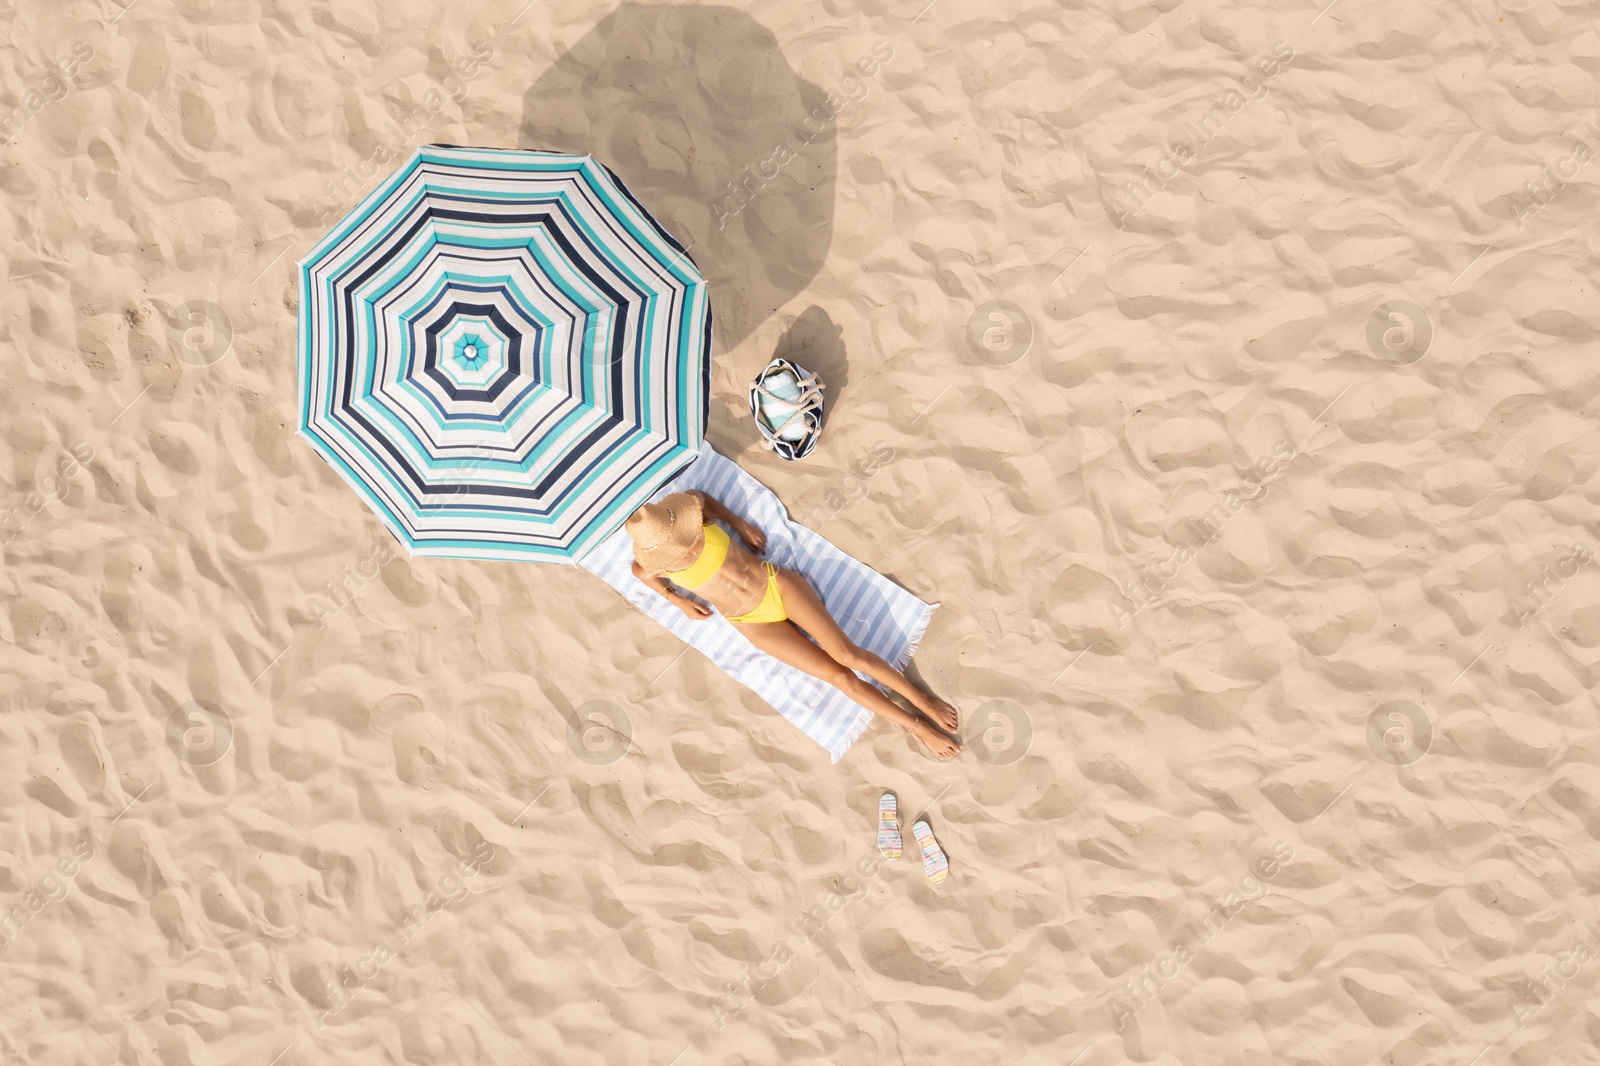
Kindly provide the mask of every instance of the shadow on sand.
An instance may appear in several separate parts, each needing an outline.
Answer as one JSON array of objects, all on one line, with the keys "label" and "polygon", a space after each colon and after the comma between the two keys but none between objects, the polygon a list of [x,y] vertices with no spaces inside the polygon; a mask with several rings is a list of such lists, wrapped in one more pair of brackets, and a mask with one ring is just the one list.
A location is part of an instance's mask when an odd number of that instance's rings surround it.
[{"label": "shadow on sand", "polygon": [[[643,204],[685,245],[710,284],[717,352],[728,352],[813,279],[824,262],[831,240],[835,198],[836,126],[830,122],[804,125],[808,113],[823,106],[827,92],[794,74],[771,32],[744,13],[720,6],[635,4],[624,2],[583,37],[525,92],[521,147],[592,154],[621,177]],[[764,363],[733,368],[737,377],[748,381]],[[747,411],[735,413],[756,439]]]}]

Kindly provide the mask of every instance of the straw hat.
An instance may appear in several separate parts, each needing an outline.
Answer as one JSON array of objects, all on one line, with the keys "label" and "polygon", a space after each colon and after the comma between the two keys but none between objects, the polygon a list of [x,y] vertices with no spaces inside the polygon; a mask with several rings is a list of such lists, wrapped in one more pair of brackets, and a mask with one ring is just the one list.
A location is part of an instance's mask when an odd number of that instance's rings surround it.
[{"label": "straw hat", "polygon": [[627,519],[625,528],[633,540],[635,558],[643,569],[652,574],[659,574],[685,564],[701,535],[703,523],[701,502],[697,496],[686,493],[672,493],[657,503],[646,503]]}]

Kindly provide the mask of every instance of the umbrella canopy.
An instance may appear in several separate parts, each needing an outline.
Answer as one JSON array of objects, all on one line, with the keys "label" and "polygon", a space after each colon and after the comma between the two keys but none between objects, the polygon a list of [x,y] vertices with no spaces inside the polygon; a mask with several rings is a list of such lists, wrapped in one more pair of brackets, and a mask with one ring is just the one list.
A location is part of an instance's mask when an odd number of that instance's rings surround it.
[{"label": "umbrella canopy", "polygon": [[420,149],[315,246],[300,264],[300,432],[357,491],[413,554],[570,562],[619,528],[629,514],[693,459],[701,444],[709,398],[711,316],[705,282],[684,247],[650,216],[615,175],[590,157],[541,152],[428,146]]}]

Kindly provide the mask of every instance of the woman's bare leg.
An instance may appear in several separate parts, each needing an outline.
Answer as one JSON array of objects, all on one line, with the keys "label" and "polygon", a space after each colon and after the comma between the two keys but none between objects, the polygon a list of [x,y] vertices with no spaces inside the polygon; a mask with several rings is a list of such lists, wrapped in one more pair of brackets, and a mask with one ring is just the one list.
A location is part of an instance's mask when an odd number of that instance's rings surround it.
[{"label": "woman's bare leg", "polygon": [[788,622],[762,624],[735,624],[738,631],[760,650],[837,688],[856,702],[879,716],[913,731],[937,758],[949,758],[957,753],[959,747],[935,728],[917,718],[896,704],[846,666],[840,663]]},{"label": "woman's bare leg", "polygon": [[799,574],[780,568],[778,580],[786,611],[793,622],[813,638],[831,658],[852,670],[863,671],[904,697],[938,726],[953,735],[959,725],[957,714],[952,706],[916,686],[900,671],[895,669],[879,656],[855,645],[834,620],[808,581]]}]

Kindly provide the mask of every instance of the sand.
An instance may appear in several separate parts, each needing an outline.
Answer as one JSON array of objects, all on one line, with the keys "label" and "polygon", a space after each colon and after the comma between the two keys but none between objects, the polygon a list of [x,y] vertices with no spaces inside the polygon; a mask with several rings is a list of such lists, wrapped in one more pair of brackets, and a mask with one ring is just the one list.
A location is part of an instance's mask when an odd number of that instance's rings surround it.
[{"label": "sand", "polygon": [[[0,1061],[59,1064],[958,1064],[1599,1063],[1600,746],[1593,682],[1600,659],[1600,528],[1594,527],[1600,48],[1591,5],[1553,3],[1126,3],[633,5],[545,2],[69,0],[0,10],[0,333],[9,367],[0,437],[5,520],[0,802]],[[941,606],[917,658],[917,673],[979,727],[962,759],[943,766],[880,726],[836,765],[773,711],[579,570],[410,559],[295,432],[295,260],[415,143],[433,142],[593,151],[687,242],[710,280],[718,325],[711,438],[834,542]],[[778,350],[824,375],[832,420],[813,458],[787,465],[757,449],[745,383]],[[872,862],[877,797],[887,787],[934,824],[953,872],[934,890],[912,860]]]}]

